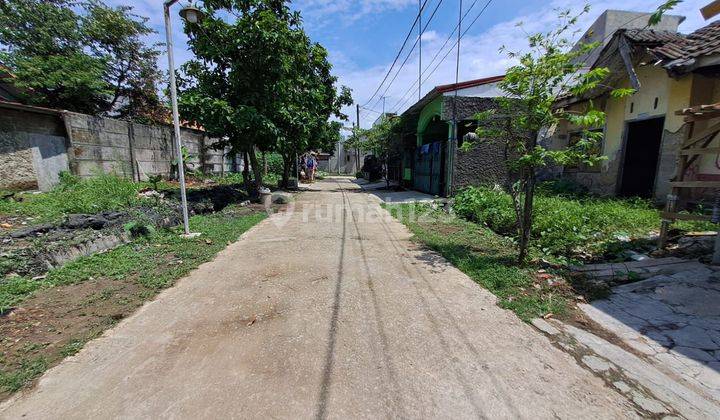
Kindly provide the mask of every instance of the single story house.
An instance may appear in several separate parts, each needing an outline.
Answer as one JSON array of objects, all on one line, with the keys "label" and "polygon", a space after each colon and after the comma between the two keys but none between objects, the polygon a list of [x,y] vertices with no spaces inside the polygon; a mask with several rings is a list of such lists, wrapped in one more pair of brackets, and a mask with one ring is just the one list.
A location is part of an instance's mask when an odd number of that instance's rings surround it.
[{"label": "single story house", "polygon": [[[479,141],[470,151],[463,151],[461,147],[467,134],[474,132],[477,127],[475,116],[479,112],[497,107],[495,99],[503,94],[497,85],[505,76],[496,76],[445,85],[436,86],[421,99],[406,110],[401,116],[403,122],[401,138],[402,158],[400,173],[404,186],[426,193],[441,196],[450,196],[460,188],[470,185],[498,183],[504,183],[509,179],[504,145],[502,141]],[[454,140],[454,121],[457,121],[457,141]]]},{"label": "single story house", "polygon": [[[571,109],[585,107],[591,103],[606,113],[605,126],[595,128],[603,131],[604,137],[598,151],[608,159],[600,165],[593,167],[584,166],[559,168],[561,174],[586,186],[590,191],[601,195],[636,196],[651,198],[658,202],[663,202],[670,190],[670,182],[676,175],[679,147],[688,134],[686,121],[676,111],[696,105],[720,102],[720,88],[717,77],[720,72],[720,22],[714,22],[687,36],[671,30],[645,29],[618,29],[600,51],[590,67],[608,67],[612,73],[603,87],[579,97],[564,98],[557,105]],[[582,131],[563,120],[543,141],[548,148],[564,147],[580,138]],[[720,179],[719,157],[706,155],[695,161],[689,179]],[[636,90],[633,95],[619,99],[609,97],[611,88],[632,88]]]}]

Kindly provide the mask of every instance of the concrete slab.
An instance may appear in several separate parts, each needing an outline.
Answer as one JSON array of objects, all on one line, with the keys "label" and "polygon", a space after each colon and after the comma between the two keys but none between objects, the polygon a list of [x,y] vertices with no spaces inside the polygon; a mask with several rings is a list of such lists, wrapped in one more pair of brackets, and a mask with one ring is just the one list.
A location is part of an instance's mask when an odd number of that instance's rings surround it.
[{"label": "concrete slab", "polygon": [[658,275],[645,280],[615,287],[609,298],[588,304],[582,304],[578,307],[591,319],[620,339],[631,348],[647,356],[647,360],[658,368],[681,379],[686,384],[720,402],[720,284],[716,271],[693,261],[691,268],[669,275]]},{"label": "concrete slab", "polygon": [[668,413],[669,409],[685,418],[710,419],[720,418],[720,404],[704,393],[699,392],[674,376],[665,373],[651,363],[589,332],[557,320],[551,320],[552,325],[563,332],[565,338],[564,343],[569,352],[583,355],[581,359],[593,371],[602,375],[608,382],[613,381],[614,386],[629,397],[641,408],[651,414]]}]

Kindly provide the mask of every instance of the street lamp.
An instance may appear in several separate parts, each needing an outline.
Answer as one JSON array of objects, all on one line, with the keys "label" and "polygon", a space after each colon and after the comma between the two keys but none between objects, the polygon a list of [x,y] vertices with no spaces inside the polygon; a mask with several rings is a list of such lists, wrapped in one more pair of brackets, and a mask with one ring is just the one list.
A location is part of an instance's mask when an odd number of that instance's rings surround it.
[{"label": "street lamp", "polygon": [[[181,204],[183,217],[184,231],[184,236],[188,237],[197,236],[190,233],[184,166],[182,151],[182,144],[180,136],[179,114],[178,110],[177,99],[176,81],[175,79],[171,21],[170,16],[170,7],[179,0],[166,0],[164,3],[164,13],[167,44],[167,51],[170,81],[170,88],[176,151],[177,155],[178,172],[181,194]],[[202,12],[196,8],[192,7],[184,7],[180,12],[181,18],[191,23],[197,23],[202,17]]]}]

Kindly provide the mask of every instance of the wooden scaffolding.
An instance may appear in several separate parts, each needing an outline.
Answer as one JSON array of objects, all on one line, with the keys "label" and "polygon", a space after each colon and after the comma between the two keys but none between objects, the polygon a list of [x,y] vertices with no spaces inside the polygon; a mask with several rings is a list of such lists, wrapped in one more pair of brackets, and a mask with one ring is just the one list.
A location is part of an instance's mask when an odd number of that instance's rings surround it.
[{"label": "wooden scaffolding", "polygon": [[[708,105],[700,105],[676,111],[675,114],[684,116],[683,120],[688,123],[686,138],[681,145],[679,151],[677,173],[671,181],[671,191],[667,198],[665,210],[661,213],[662,221],[659,244],[662,249],[666,244],[670,227],[675,220],[695,220],[720,222],[720,210],[718,201],[720,190],[720,181],[685,180],[689,168],[701,155],[720,155],[720,147],[708,147],[720,132],[720,121],[709,125],[701,131],[696,132],[696,122],[720,118],[720,103]],[[685,213],[681,213],[678,209],[679,194],[682,189],[691,189],[694,188],[716,189],[716,199],[712,215],[701,215]],[[713,263],[720,263],[720,232],[715,247]]]}]

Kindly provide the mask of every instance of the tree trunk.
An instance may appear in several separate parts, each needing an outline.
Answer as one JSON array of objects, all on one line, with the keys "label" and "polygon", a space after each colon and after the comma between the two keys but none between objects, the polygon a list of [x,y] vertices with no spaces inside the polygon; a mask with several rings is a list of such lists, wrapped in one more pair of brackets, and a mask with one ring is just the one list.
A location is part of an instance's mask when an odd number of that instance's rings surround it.
[{"label": "tree trunk", "polygon": [[249,159],[247,151],[242,151],[243,162],[243,166],[242,173],[243,181],[245,189],[248,193],[251,193],[251,181],[249,171]]},{"label": "tree trunk", "polygon": [[292,158],[289,158],[285,156],[283,156],[283,163],[282,184],[282,188],[288,188],[290,171],[292,166]]},{"label": "tree trunk", "polygon": [[263,175],[261,166],[259,164],[256,153],[253,146],[248,152],[249,157],[252,170],[255,180],[255,188],[254,192],[258,194],[263,185]]},{"label": "tree trunk", "polygon": [[262,161],[263,171],[263,175],[266,176],[268,175],[268,166],[266,154],[263,150],[262,155]]},{"label": "tree trunk", "polygon": [[527,257],[530,240],[533,221],[534,195],[536,179],[534,171],[532,168],[528,168],[528,173],[526,177],[524,192],[522,212],[520,223],[520,233],[518,263],[520,264],[524,264]]},{"label": "tree trunk", "polygon": [[[535,167],[531,166],[525,168],[523,177],[525,181],[524,186],[524,193],[522,211],[520,222],[519,252],[518,259],[519,264],[524,264],[527,258],[531,236],[533,220],[534,196],[536,181],[536,174]],[[537,143],[538,132],[534,131],[529,133],[526,150],[533,150]]]}]

